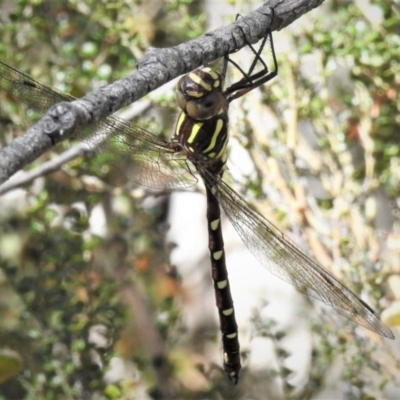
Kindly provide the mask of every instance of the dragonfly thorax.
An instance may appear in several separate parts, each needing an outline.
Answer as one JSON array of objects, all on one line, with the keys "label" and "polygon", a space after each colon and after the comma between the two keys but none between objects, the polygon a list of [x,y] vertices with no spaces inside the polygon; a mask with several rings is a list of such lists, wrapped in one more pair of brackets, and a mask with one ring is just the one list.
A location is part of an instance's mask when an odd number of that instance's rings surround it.
[{"label": "dragonfly thorax", "polygon": [[223,80],[222,76],[216,71],[208,67],[204,67],[196,70],[182,77],[178,82],[175,93],[177,102],[182,111],[187,114],[190,118],[200,121],[215,117],[218,114],[225,109],[226,100],[222,92]]},{"label": "dragonfly thorax", "polygon": [[189,159],[195,164],[210,169],[216,174],[221,173],[227,160],[227,143],[228,139],[227,132],[228,125],[227,104],[225,97],[222,91],[223,82],[222,75],[208,67],[198,69],[181,78],[176,87],[176,96],[177,102],[182,111],[177,122],[172,142],[178,143]]},{"label": "dragonfly thorax", "polygon": [[179,81],[176,88],[176,96],[177,102],[182,111],[178,119],[172,142],[177,143],[186,153],[188,158],[196,165],[206,167],[218,175],[223,169],[227,159],[227,140],[228,117],[227,113],[228,105],[222,90],[223,86],[223,78],[221,74],[209,67],[205,67],[194,71],[182,77]]},{"label": "dragonfly thorax", "polygon": [[227,113],[221,113],[214,117],[203,121],[196,121],[189,117],[186,113],[182,112],[179,117],[176,126],[175,133],[172,139],[172,143],[179,143],[180,147],[186,152],[188,158],[195,164],[199,164],[209,169],[213,170],[214,173],[219,174],[223,169],[227,159],[227,146],[228,138],[227,134],[228,118]]}]

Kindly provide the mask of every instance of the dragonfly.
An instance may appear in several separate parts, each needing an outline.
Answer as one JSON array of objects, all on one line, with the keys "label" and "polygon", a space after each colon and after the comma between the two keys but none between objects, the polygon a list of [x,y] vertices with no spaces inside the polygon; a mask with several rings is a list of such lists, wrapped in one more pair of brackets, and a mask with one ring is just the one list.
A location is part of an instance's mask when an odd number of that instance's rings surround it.
[{"label": "dragonfly", "polygon": [[[227,55],[223,58],[221,72],[206,65],[182,77],[176,87],[176,98],[180,111],[172,138],[169,142],[144,129],[114,117],[108,117],[98,122],[89,129],[90,136],[83,136],[89,132],[79,133],[75,136],[88,144],[93,151],[98,152],[111,167],[119,169],[130,180],[141,185],[157,189],[187,189],[197,183],[196,172],[204,183],[207,201],[208,246],[210,251],[211,271],[222,336],[223,358],[223,369],[234,383],[238,382],[241,364],[238,328],[227,272],[221,223],[221,207],[245,244],[258,261],[272,273],[295,286],[304,295],[317,299],[332,307],[342,315],[354,322],[389,339],[395,339],[391,330],[381,322],[371,307],[323,267],[309,257],[274,225],[251,207],[246,201],[223,180],[228,154],[228,113],[230,102],[273,79],[278,74],[278,65],[273,44],[272,33],[269,27],[257,51],[248,43],[255,59],[246,72]],[[0,89],[9,93],[18,100],[43,113],[56,104],[63,101],[74,101],[73,97],[38,82],[29,76],[0,61]],[[243,77],[228,87],[224,88],[228,65],[232,65],[241,71]],[[268,67],[260,53],[268,42],[273,62],[272,68]],[[261,71],[256,68],[261,62]]]}]

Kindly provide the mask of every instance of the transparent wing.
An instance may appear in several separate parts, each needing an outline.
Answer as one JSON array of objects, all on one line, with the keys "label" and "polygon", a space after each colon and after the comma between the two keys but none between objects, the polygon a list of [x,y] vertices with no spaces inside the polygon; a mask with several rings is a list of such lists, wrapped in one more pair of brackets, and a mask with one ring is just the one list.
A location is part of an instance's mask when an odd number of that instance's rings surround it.
[{"label": "transparent wing", "polygon": [[[141,128],[131,125],[127,122],[113,117],[109,117],[74,135],[88,145],[90,149],[99,154],[104,162],[120,170],[122,174],[132,181],[144,186],[159,189],[189,188],[198,182],[189,171],[185,160],[177,158],[164,140]],[[0,89],[10,94],[15,98],[41,113],[46,112],[51,106],[64,101],[74,101],[74,97],[51,88],[38,82],[26,75],[4,63],[0,62]]]},{"label": "transparent wing", "polygon": [[360,325],[388,338],[394,339],[393,334],[378,318],[373,310],[361,299],[326,270],[308,257],[276,227],[258,213],[250,208],[244,199],[219,178],[212,175],[206,170],[201,170],[201,174],[206,185],[213,188],[213,191],[232,224],[248,248],[262,265],[275,275],[292,284],[301,292],[311,297],[318,299],[331,306],[341,314]]}]

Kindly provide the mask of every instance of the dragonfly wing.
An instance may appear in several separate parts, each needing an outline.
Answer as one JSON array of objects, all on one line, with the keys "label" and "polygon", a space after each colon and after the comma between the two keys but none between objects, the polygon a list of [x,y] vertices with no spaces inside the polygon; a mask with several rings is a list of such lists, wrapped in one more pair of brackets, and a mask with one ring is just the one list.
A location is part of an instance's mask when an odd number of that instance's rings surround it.
[{"label": "dragonfly wing", "polygon": [[155,189],[183,189],[188,188],[196,184],[197,180],[192,174],[185,158],[181,158],[170,148],[168,143],[162,139],[143,129],[116,118],[108,118],[102,122],[102,128],[83,140],[89,147],[98,154],[104,163],[116,168],[130,180],[141,185]]},{"label": "dragonfly wing", "polygon": [[36,81],[28,75],[23,73],[12,67],[0,61],[0,89],[10,94],[16,99],[29,106],[41,113],[45,113],[52,105],[65,101],[72,101],[76,99],[72,96],[58,91],[46,85],[40,83]]},{"label": "dragonfly wing", "polygon": [[207,185],[213,187],[213,191],[232,224],[248,248],[262,265],[275,275],[292,284],[301,292],[311,297],[318,299],[331,306],[341,314],[362,326],[388,338],[394,339],[393,334],[379,319],[371,308],[361,299],[326,270],[307,256],[275,226],[257,212],[251,209],[244,199],[219,178],[214,176],[204,169],[201,173]]},{"label": "dragonfly wing", "polygon": [[[86,143],[90,149],[99,154],[111,167],[115,167],[130,180],[144,186],[159,189],[187,188],[193,186],[197,181],[190,172],[185,160],[174,157],[172,152],[164,140],[143,129],[136,127],[121,119],[108,117],[76,134],[75,137]],[[51,106],[61,102],[69,102],[76,99],[72,96],[58,91],[33,79],[29,76],[5,64],[0,61],[0,88],[22,103],[26,104],[41,113],[45,113]]]}]

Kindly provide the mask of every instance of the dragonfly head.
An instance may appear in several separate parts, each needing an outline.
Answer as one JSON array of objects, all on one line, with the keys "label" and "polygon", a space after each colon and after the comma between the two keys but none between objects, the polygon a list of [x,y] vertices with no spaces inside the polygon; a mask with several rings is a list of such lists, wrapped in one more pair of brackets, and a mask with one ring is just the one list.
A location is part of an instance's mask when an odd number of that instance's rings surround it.
[{"label": "dragonfly head", "polygon": [[205,67],[194,71],[184,76],[179,80],[175,91],[177,103],[183,112],[193,119],[200,121],[209,119],[219,114],[224,109],[225,103],[225,98],[222,92],[222,85],[223,81],[221,75],[217,72],[209,67]]}]

